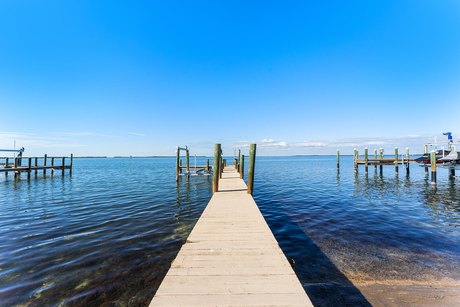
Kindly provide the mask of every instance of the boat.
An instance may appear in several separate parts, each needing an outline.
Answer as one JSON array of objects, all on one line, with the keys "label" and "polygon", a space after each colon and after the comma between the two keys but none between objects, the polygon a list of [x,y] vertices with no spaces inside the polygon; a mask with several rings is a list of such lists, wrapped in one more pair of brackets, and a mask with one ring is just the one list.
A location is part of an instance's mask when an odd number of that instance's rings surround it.
[{"label": "boat", "polygon": [[[442,134],[448,137],[447,151],[446,149],[436,150],[436,163],[442,166],[451,166],[460,165],[460,152],[456,151],[456,149],[453,141],[452,132],[447,132]],[[416,162],[423,165],[427,165],[431,163],[430,158],[431,153],[427,152],[421,156],[415,159]],[[432,144],[426,144],[425,147],[426,149],[428,145],[434,145]]]}]

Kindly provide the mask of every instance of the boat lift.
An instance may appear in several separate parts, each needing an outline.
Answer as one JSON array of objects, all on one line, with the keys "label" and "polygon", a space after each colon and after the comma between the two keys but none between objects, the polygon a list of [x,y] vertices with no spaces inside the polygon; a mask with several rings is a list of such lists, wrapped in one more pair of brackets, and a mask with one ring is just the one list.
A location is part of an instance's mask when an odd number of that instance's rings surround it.
[{"label": "boat lift", "polygon": [[[209,158],[206,162],[206,166],[198,166],[197,163],[195,154],[195,164],[194,166],[190,166],[190,159],[189,150],[188,146],[182,147],[177,146],[179,147],[176,147],[176,181],[178,181],[180,175],[184,175],[188,176],[193,175],[210,175],[212,169],[210,165],[209,164]],[[182,165],[182,161],[180,158],[180,150],[185,151],[186,155],[186,165],[184,166]],[[185,169],[185,174],[181,174],[183,169]],[[193,171],[190,170],[193,169]]]},{"label": "boat lift", "polygon": [[23,146],[22,148],[18,149],[0,149],[0,152],[12,152],[17,153],[17,155],[15,154],[14,158],[17,166],[21,166],[22,159],[22,155],[25,150]]}]

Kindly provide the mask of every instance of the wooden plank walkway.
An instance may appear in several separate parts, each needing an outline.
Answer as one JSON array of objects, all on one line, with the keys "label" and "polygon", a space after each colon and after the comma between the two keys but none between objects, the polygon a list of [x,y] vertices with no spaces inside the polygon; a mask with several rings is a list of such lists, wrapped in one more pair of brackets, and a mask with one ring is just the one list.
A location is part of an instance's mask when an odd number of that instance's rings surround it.
[{"label": "wooden plank walkway", "polygon": [[264,219],[251,195],[246,192],[247,188],[244,182],[232,167],[226,167],[219,183],[219,192],[214,194],[205,210],[178,254],[152,301],[150,306],[313,306],[311,302]]}]

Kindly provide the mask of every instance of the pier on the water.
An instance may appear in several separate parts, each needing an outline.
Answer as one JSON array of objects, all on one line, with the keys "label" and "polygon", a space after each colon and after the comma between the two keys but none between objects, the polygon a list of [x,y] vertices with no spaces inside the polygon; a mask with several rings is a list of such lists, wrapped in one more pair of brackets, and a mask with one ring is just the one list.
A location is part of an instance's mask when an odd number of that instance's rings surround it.
[{"label": "pier on the water", "polygon": [[7,175],[11,172],[17,177],[22,173],[27,173],[27,176],[29,179],[32,173],[38,175],[39,170],[45,177],[48,170],[50,175],[54,175],[55,171],[61,172],[64,176],[65,170],[69,170],[69,174],[72,174],[73,162],[73,154],[71,154],[70,157],[61,157],[49,156],[45,155],[42,157],[25,157],[21,156],[13,157],[0,157],[0,173]]},{"label": "pier on the water", "polygon": [[283,253],[252,197],[252,193],[255,158],[255,145],[253,144],[250,151],[248,178],[248,188],[242,178],[242,161],[240,156],[235,166],[224,167],[220,146],[216,146],[215,150],[213,170],[213,195],[209,203],[173,262],[167,274],[151,302],[150,306],[216,306],[220,305],[231,306],[274,305],[313,306],[286,257]]}]

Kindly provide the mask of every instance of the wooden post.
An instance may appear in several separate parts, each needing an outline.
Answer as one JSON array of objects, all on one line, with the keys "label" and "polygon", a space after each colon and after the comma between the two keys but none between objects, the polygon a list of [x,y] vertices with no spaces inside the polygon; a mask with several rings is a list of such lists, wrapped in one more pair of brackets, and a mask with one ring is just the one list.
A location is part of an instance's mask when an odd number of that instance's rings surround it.
[{"label": "wooden post", "polygon": [[241,155],[240,168],[239,172],[240,174],[240,179],[244,179],[244,155]]},{"label": "wooden post", "polygon": [[180,150],[177,146],[176,148],[176,183],[179,179],[180,167]]},{"label": "wooden post", "polygon": [[52,165],[51,172],[51,176],[55,175],[54,174],[54,157],[51,157],[51,167]]},{"label": "wooden post", "polygon": [[206,162],[206,171],[209,172],[209,159],[207,159]]},{"label": "wooden post", "polygon": [[365,172],[368,173],[368,150],[367,146],[364,150],[365,162]]},{"label": "wooden post", "polygon": [[186,171],[188,176],[190,173],[189,155],[189,150],[187,146],[186,149]]},{"label": "wooden post", "polygon": [[65,157],[62,157],[62,174],[64,177],[65,171]]},{"label": "wooden post", "polygon": [[45,168],[43,170],[43,176],[46,176],[46,172],[47,160],[47,154],[45,154],[44,157],[44,166]]},{"label": "wooden post", "polygon": [[37,176],[38,172],[37,168],[38,166],[38,159],[39,158],[35,157],[35,161],[34,165],[35,163],[34,167],[35,165],[35,170],[34,175]]},{"label": "wooden post", "polygon": [[219,178],[222,178],[223,170],[223,163],[222,152],[220,152],[219,159],[220,163],[219,168],[220,166],[219,171]]},{"label": "wooden post", "polygon": [[69,175],[72,175],[73,163],[73,154],[71,154],[70,159],[70,168]]},{"label": "wooden post", "polygon": [[[8,163],[9,165],[9,158],[8,157],[6,158],[5,167],[8,168],[9,167]],[[5,175],[8,176],[8,172],[5,172]]]},{"label": "wooden post", "polygon": [[337,169],[340,169],[340,152],[338,148],[337,151]]},{"label": "wooden post", "polygon": [[247,177],[248,185],[247,193],[252,195],[253,194],[254,174],[255,169],[256,149],[256,144],[250,144],[249,155],[248,175]]},{"label": "wooden post", "polygon": [[431,172],[431,182],[432,184],[436,184],[437,180],[436,175],[436,166],[437,168],[436,161],[436,153],[433,149],[430,154]]},{"label": "wooden post", "polygon": [[452,165],[449,169],[449,175],[451,179],[455,178],[455,167],[453,166]]},{"label": "wooden post", "polygon": [[241,158],[241,151],[239,148],[238,153],[238,165],[237,170],[239,173],[240,168]]},{"label": "wooden post", "polygon": [[213,193],[218,192],[219,178],[220,174],[219,173],[219,158],[220,154],[221,144],[215,144],[214,148],[214,152],[213,171],[213,182],[212,189]]},{"label": "wooden post", "polygon": [[406,147],[406,166],[405,164],[406,168],[406,175],[409,175],[410,173],[410,158],[409,149],[410,148]]},{"label": "wooden post", "polygon": [[383,172],[383,164],[384,150],[383,148],[380,148],[380,173],[381,175]]},{"label": "wooden post", "polygon": [[27,178],[30,179],[31,173],[31,169],[32,159],[30,156],[28,159],[28,171]]},{"label": "wooden post", "polygon": [[226,159],[223,159],[223,166],[225,169],[226,165]]},{"label": "wooden post", "polygon": [[[426,163],[425,168],[425,176],[427,177],[429,172],[428,170],[428,166]],[[424,147],[424,154],[427,154],[428,152],[428,145],[425,144]]]},{"label": "wooden post", "polygon": [[376,172],[377,169],[377,149],[374,149],[374,164],[375,162],[374,166]]},{"label": "wooden post", "polygon": [[355,147],[354,150],[354,170],[356,174],[358,171],[358,161],[359,153],[357,149]]},{"label": "wooden post", "polygon": [[237,168],[237,158],[234,158],[234,165],[236,171]]},{"label": "wooden post", "polygon": [[398,158],[399,156],[398,151],[398,147],[395,147],[395,158],[394,162],[395,166],[395,173],[398,174],[399,172],[399,166],[398,162],[399,164]]},{"label": "wooden post", "polygon": [[[14,161],[14,168],[16,169],[18,166],[18,158],[16,157]],[[17,178],[19,173],[18,171],[14,171],[14,175],[15,179]]]}]

